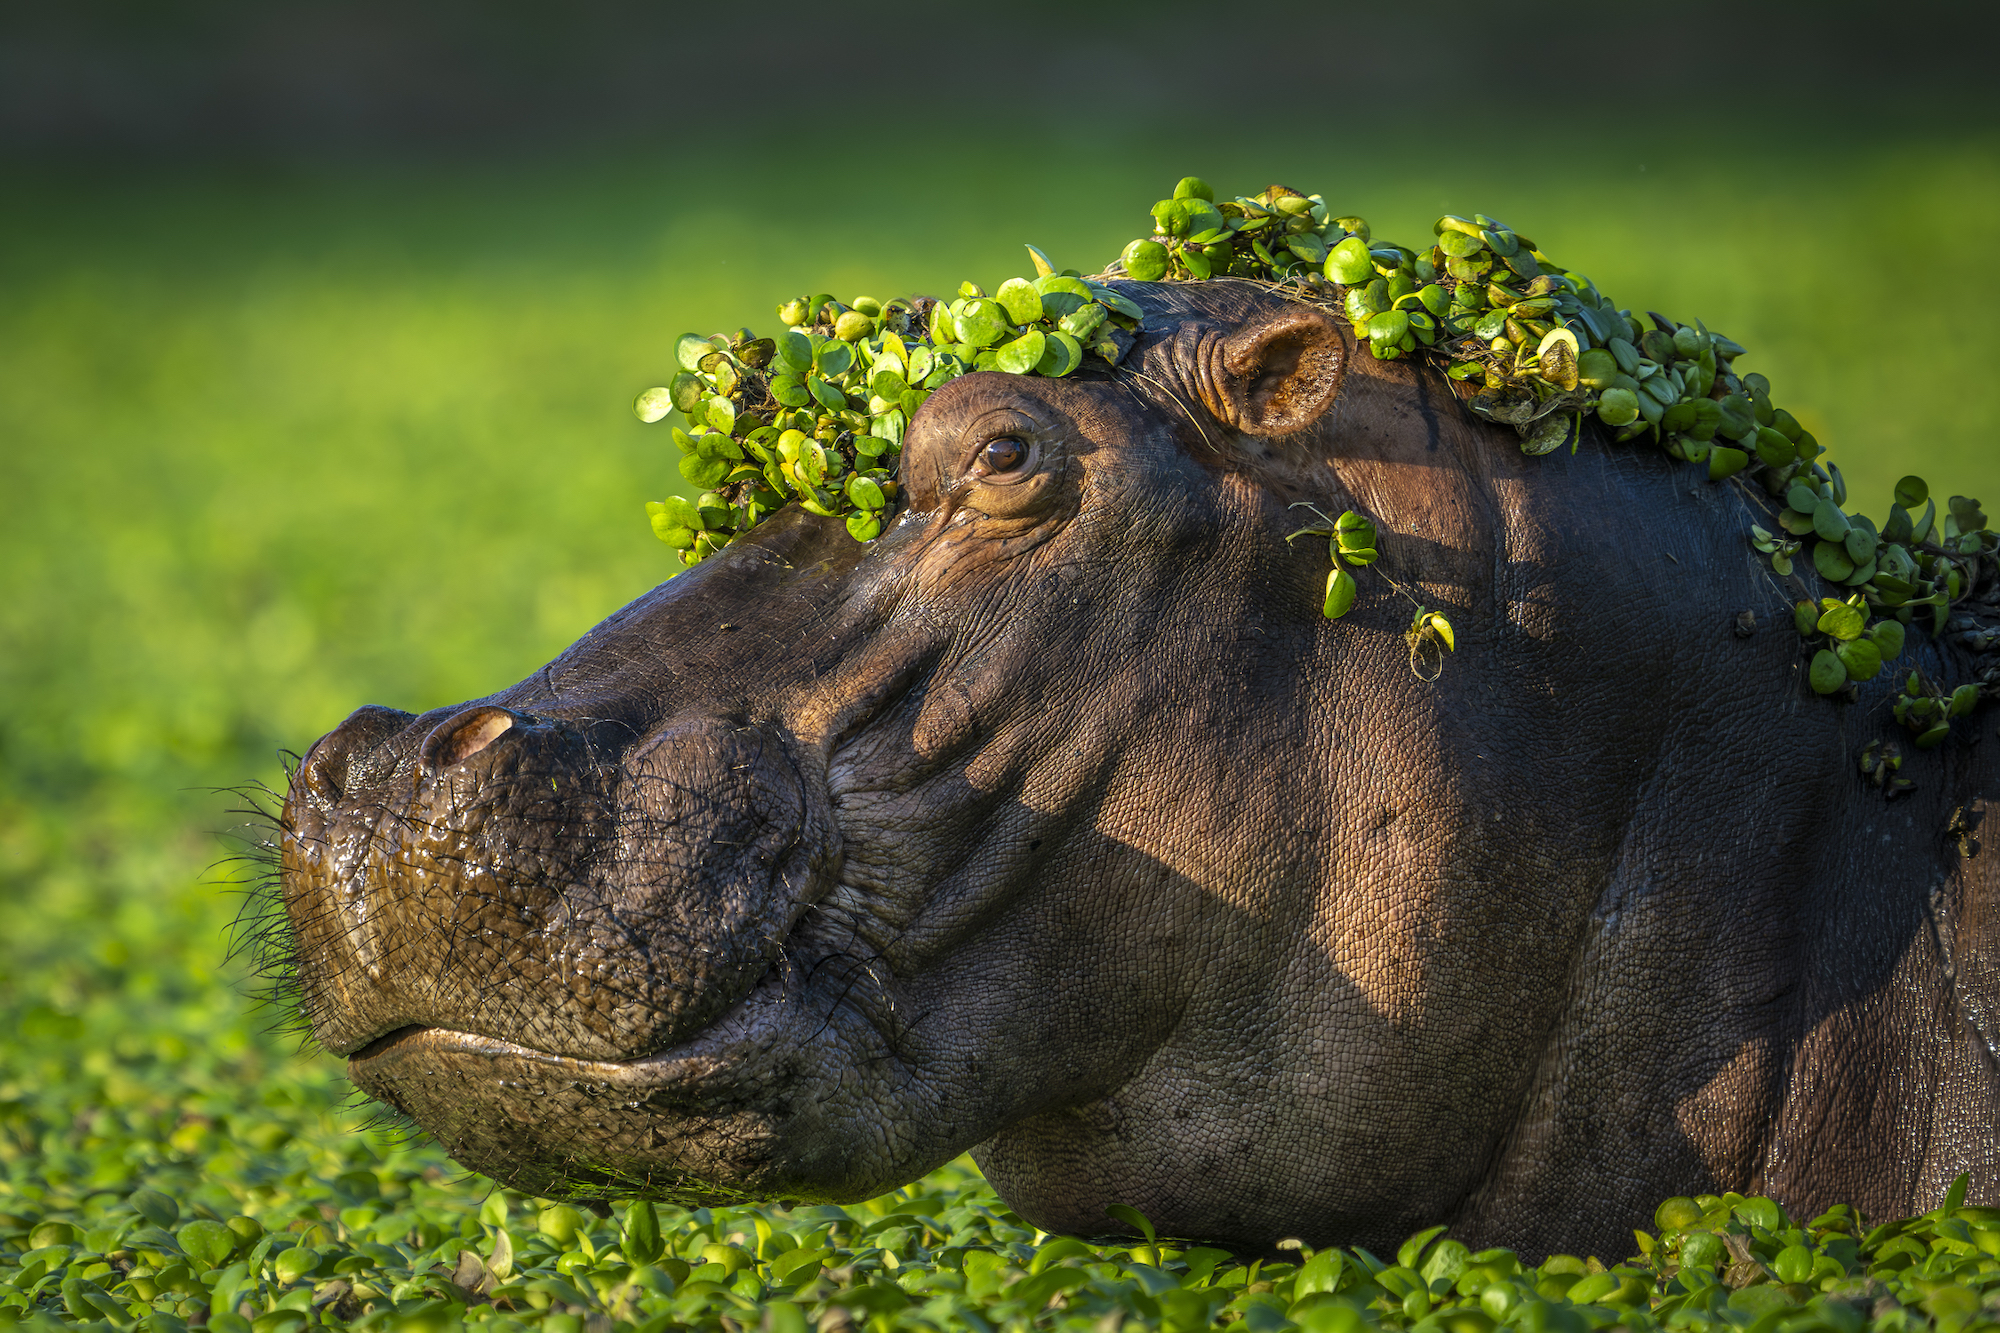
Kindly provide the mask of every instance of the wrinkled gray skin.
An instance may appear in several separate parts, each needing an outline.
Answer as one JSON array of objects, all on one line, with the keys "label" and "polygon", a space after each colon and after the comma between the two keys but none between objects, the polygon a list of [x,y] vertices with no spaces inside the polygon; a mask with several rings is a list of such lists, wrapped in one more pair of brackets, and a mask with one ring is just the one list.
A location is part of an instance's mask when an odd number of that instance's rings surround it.
[{"label": "wrinkled gray skin", "polygon": [[[1851,1200],[1876,1217],[1932,1207],[1958,1171],[1996,1201],[1997,854],[1946,834],[1989,811],[2000,788],[2000,745],[1957,742],[1909,762],[1916,792],[1889,805],[1855,771],[1866,741],[1893,737],[1890,671],[1845,705],[1810,695],[1783,585],[1744,542],[1756,496],[1634,447],[1523,458],[1511,433],[1473,419],[1434,372],[1358,354],[1344,324],[1237,284],[1132,290],[1153,312],[1130,372],[1084,382],[975,373],[936,392],[909,433],[902,517],[866,548],[833,523],[791,512],[615,614],[546,668],[495,696],[417,716],[364,708],[311,750],[287,800],[283,882],[305,1012],[365,1091],[409,1113],[466,1165],[537,1194],[856,1201],[970,1150],[1019,1214],[1047,1230],[1105,1232],[1107,1203],[1131,1203],[1169,1233],[1259,1248],[1283,1237],[1380,1245],[1441,1219],[1471,1244],[1622,1253],[1661,1197],[1716,1188],[1767,1192],[1797,1210]],[[1284,543],[1302,499],[1375,517],[1384,554],[1345,620],[1322,618],[1323,542]],[[1451,616],[1459,646],[1433,682],[1412,672],[1404,591]],[[1905,661],[1957,682],[1972,663],[1916,633]],[[1011,434],[1034,456],[1011,473],[981,473],[984,445]]]}]

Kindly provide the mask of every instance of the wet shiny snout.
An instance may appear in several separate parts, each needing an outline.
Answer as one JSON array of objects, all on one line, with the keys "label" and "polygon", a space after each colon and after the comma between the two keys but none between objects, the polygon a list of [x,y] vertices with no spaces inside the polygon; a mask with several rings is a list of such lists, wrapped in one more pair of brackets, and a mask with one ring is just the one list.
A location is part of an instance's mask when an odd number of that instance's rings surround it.
[{"label": "wet shiny snout", "polygon": [[415,720],[413,714],[381,706],[367,705],[360,708],[315,744],[306,756],[294,780],[295,786],[311,794],[323,809],[330,808],[349,791],[381,780],[394,765],[394,756],[386,751],[385,744]]}]

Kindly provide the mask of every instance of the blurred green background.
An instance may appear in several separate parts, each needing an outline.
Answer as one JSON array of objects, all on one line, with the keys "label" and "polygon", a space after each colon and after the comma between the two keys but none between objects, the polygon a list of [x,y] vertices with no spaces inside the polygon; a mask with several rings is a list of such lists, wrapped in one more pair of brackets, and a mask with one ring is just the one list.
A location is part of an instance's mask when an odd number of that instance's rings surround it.
[{"label": "blurred green background", "polygon": [[[1509,75],[1439,85],[1475,111],[1410,119],[1381,111],[1396,78],[1355,62],[1302,90],[1298,45],[1274,72],[1235,54],[1222,84],[1185,82],[1202,34],[1167,30],[1154,47],[968,44],[935,68],[979,72],[981,93],[886,58],[870,66],[869,101],[829,106],[855,66],[825,61],[790,102],[742,111],[700,75],[702,48],[660,49],[663,68],[710,84],[657,89],[670,112],[537,137],[506,116],[426,138],[416,112],[325,138],[248,114],[121,121],[23,117],[19,80],[0,109],[12,154],[0,166],[0,941],[0,1103],[20,1103],[60,1070],[140,1068],[218,1086],[279,1064],[334,1097],[326,1063],[298,1062],[247,1001],[219,938],[234,905],[217,835],[242,822],[223,787],[282,783],[279,749],[301,750],[364,701],[423,711],[514,682],[675,567],[641,510],[679,482],[666,434],[631,418],[633,392],[665,379],[677,334],[770,322],[776,301],[807,290],[888,296],[1027,272],[1023,241],[1089,270],[1149,227],[1148,205],[1190,171],[1234,194],[1279,180],[1370,218],[1378,235],[1413,241],[1440,211],[1495,213],[1631,307],[1695,317],[1732,336],[1848,474],[1857,505],[1882,513],[1894,478],[1915,470],[1938,490],[2000,500],[1992,311],[2000,302],[2000,138],[1980,110],[1920,98],[1921,68],[1862,108],[1805,100],[1810,77],[1754,92],[1713,60],[1678,85],[1602,65],[1576,88]],[[1863,32],[1806,75],[1868,64]],[[23,71],[44,35],[1,54],[0,74]],[[1005,35],[1023,41],[1061,12],[1044,5]],[[1148,55],[1182,61],[1161,91]]]}]

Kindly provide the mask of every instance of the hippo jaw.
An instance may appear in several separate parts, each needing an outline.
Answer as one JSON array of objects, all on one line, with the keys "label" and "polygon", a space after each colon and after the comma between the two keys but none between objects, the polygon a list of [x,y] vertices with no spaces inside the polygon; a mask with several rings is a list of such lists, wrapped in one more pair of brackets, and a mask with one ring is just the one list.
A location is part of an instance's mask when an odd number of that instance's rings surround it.
[{"label": "hippo jaw", "polygon": [[[777,728],[709,714],[674,719],[631,742],[629,730],[485,702],[429,718],[365,708],[312,749],[294,781],[285,809],[281,878],[303,1008],[323,1046],[347,1057],[357,1086],[429,1127],[465,1163],[538,1193],[602,1192],[612,1187],[715,1198],[706,1181],[765,1181],[767,1174],[743,1153],[770,1132],[742,1122],[756,1096],[728,1085],[763,1082],[754,1053],[802,980],[785,965],[787,942],[837,876],[841,848],[821,784],[805,777],[796,740]],[[727,1162],[707,1162],[687,1113],[730,1122]],[[669,1104],[676,1148],[663,1159],[654,1142]],[[546,1095],[595,1105],[551,1114]],[[621,1129],[605,1120],[618,1105],[636,1121]],[[626,1160],[643,1144],[650,1168]]]},{"label": "hippo jaw", "polygon": [[409,1026],[377,1039],[349,1056],[349,1075],[364,1092],[416,1119],[458,1162],[524,1191],[547,1197],[645,1196],[697,1206],[775,1197],[850,1200],[876,1191],[875,1177],[824,1131],[828,1108],[797,1092],[839,1079],[816,1046],[834,1028],[844,1049],[867,1048],[880,1044],[853,1009],[827,1015],[803,997],[798,977],[779,967],[712,1025],[672,1048],[625,1061],[578,1059],[495,1038],[439,1027]]}]

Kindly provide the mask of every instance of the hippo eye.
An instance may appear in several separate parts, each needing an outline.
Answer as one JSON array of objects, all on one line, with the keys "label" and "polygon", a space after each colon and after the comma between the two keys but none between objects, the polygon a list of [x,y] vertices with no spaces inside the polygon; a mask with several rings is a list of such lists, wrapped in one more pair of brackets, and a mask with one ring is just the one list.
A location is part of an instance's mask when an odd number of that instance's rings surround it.
[{"label": "hippo eye", "polygon": [[991,440],[982,451],[980,459],[983,470],[989,473],[1009,473],[1019,468],[1028,460],[1029,448],[1018,438],[1006,436]]},{"label": "hippo eye", "polygon": [[1036,475],[1042,456],[1041,427],[1023,412],[1007,410],[994,413],[972,425],[968,432],[971,451],[962,472],[966,481],[989,487],[1003,487],[1024,482]]}]

